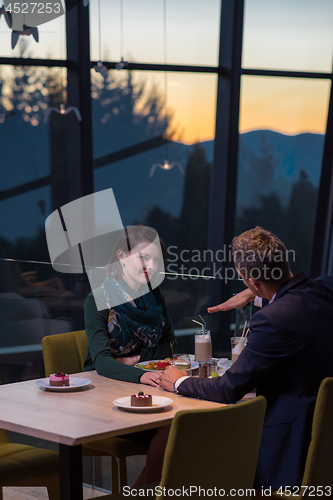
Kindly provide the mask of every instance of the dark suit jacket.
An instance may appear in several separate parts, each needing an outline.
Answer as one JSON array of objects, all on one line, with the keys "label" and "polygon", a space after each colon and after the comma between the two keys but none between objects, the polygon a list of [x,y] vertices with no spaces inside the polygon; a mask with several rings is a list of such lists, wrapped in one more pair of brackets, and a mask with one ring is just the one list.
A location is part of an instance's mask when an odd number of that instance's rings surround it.
[{"label": "dark suit jacket", "polygon": [[312,420],[316,397],[320,383],[326,376],[333,376],[333,278],[326,276],[313,280],[305,273],[300,273],[292,278],[281,287],[273,302],[254,314],[250,324],[250,332],[247,345],[233,366],[220,379],[204,379],[188,378],[179,385],[178,390],[180,394],[225,403],[234,403],[256,387],[257,395],[263,395],[267,400],[267,408],[259,455],[255,484],[256,488],[300,485],[303,473],[308,446],[310,441]]}]

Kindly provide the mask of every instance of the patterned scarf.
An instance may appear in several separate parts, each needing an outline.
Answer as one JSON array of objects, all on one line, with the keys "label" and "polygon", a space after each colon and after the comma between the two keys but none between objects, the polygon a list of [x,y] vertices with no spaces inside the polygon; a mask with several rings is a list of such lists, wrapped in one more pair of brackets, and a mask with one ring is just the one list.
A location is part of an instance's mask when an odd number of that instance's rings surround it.
[{"label": "patterned scarf", "polygon": [[[105,279],[102,288],[107,306],[110,310],[108,320],[109,343],[111,352],[114,357],[124,357],[132,355],[140,348],[151,348],[157,345],[161,337],[165,319],[162,314],[162,305],[157,303],[152,291],[140,297],[135,297],[135,293],[129,287],[123,279],[116,281],[112,274]],[[121,298],[124,298],[124,303],[112,308],[112,297],[116,296],[119,303],[119,293]]]}]

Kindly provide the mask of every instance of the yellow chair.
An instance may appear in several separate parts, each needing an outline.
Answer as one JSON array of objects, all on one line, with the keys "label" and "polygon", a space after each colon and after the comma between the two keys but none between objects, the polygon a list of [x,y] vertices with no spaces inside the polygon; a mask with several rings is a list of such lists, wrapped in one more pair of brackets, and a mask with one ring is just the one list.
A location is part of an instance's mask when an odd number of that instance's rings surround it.
[{"label": "yellow chair", "polygon": [[311,441],[308,450],[304,473],[302,480],[302,485],[299,492],[299,496],[295,496],[296,490],[291,487],[291,495],[272,492],[272,497],[276,499],[285,499],[290,498],[298,500],[302,498],[332,497],[333,493],[333,378],[325,378],[322,382],[319,389],[314,412],[312,427]]},{"label": "yellow chair", "polygon": [[[197,488],[197,491],[192,490],[191,498],[202,498],[204,493],[199,494],[199,487],[205,490],[206,496],[211,496],[212,489],[225,490],[225,497],[240,498],[236,495],[230,494],[230,489],[241,490],[252,489],[253,485],[266,406],[266,401],[264,397],[260,396],[246,402],[215,409],[184,411],[177,413],[172,423],[164,459],[161,480],[159,484],[161,493],[168,490],[178,490],[174,496],[184,498],[183,487],[189,493],[190,487]],[[129,496],[119,493],[115,495],[106,495],[103,499],[115,500]],[[156,500],[169,497],[158,492]],[[158,485],[146,485],[144,489],[150,489]]]},{"label": "yellow chair", "polygon": [[26,445],[11,443],[9,435],[6,430],[0,429],[0,500],[3,500],[3,486],[46,486],[48,491],[49,500],[60,500],[59,472],[59,457],[57,452],[50,451]]},{"label": "yellow chair", "polygon": [[[52,373],[60,371],[70,374],[83,371],[84,364],[88,351],[88,345],[85,330],[71,332],[43,337],[42,344],[45,373],[47,377]],[[82,452],[84,456],[111,456],[111,491],[114,493],[122,490],[123,486],[127,484],[126,456],[143,455],[147,454],[147,446],[141,443],[135,442],[129,439],[115,437],[93,442],[83,446]]]}]

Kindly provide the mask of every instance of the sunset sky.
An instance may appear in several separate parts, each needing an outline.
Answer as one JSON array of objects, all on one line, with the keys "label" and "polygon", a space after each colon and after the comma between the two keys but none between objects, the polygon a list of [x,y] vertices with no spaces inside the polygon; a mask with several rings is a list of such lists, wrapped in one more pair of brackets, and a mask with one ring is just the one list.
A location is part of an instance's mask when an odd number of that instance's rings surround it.
[{"label": "sunset sky", "polygon": [[[123,25],[120,20],[120,10],[121,0],[100,0],[101,12],[99,30],[98,0],[90,0],[91,24],[91,58],[118,61],[123,56],[125,60],[136,62],[200,65],[217,65],[218,53],[220,10],[220,0],[166,0],[166,47],[163,40],[163,0],[123,0]],[[333,0],[246,0],[245,7],[243,50],[242,64],[244,68],[282,69],[327,72],[332,72],[333,38]],[[312,80],[268,78],[247,76],[242,78],[240,132],[258,129],[270,129],[287,134],[297,134],[303,132],[324,133],[330,85],[326,80]],[[174,125],[183,132],[181,140],[187,144],[214,138],[217,77],[211,74],[169,73],[167,89],[168,107],[174,111]],[[40,40],[38,44],[29,37],[29,46],[33,57],[64,58],[64,44],[59,43],[64,30],[64,17],[40,26]],[[0,23],[0,56],[17,56],[19,51],[10,49],[10,33],[2,17]],[[147,88],[154,84],[159,86],[161,94],[165,94],[164,73],[140,72],[134,78],[147,79]],[[101,36],[101,56],[99,48],[99,36]]]}]

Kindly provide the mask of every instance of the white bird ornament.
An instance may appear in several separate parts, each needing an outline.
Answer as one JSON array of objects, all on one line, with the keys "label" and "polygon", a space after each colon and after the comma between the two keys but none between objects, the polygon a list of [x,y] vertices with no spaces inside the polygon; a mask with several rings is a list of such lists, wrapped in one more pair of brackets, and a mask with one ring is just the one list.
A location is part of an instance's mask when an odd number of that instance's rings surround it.
[{"label": "white bird ornament", "polygon": [[161,168],[164,170],[170,170],[175,166],[177,166],[182,174],[183,175],[184,175],[184,171],[182,165],[178,162],[172,162],[170,165],[168,161],[169,160],[164,160],[164,165],[157,163],[153,164],[151,168],[149,177],[152,177],[157,167]]},{"label": "white bird ornament", "polygon": [[46,110],[44,122],[47,123],[50,115],[52,111],[54,111],[62,115],[65,115],[73,111],[79,121],[82,121],[82,118],[80,112],[77,107],[71,106],[67,108],[66,109],[64,104],[60,104],[60,109],[54,108],[56,107],[51,107]]}]

